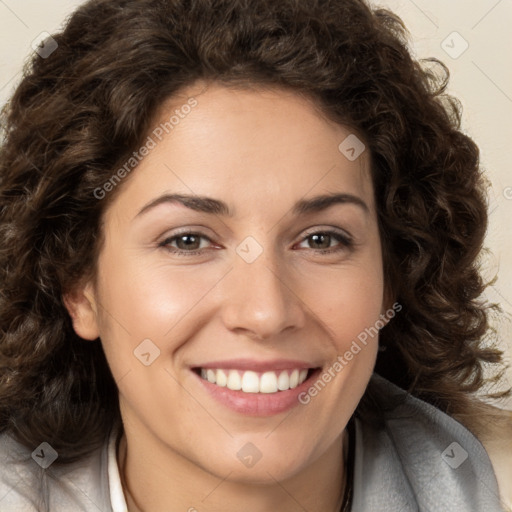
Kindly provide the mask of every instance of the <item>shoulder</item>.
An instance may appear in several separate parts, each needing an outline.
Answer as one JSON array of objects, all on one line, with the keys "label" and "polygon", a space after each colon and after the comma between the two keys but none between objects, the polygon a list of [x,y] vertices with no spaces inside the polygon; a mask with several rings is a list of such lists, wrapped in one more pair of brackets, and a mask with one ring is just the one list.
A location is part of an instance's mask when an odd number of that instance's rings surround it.
[{"label": "shoulder", "polygon": [[40,445],[32,451],[12,438],[9,434],[4,432],[0,436],[0,503],[0,511],[5,512],[43,512],[98,511],[111,512],[107,473],[107,445],[96,450],[87,457],[77,462],[68,464],[57,464],[58,454],[47,444]]},{"label": "shoulder", "polygon": [[366,409],[371,408],[373,419],[356,417],[356,459],[354,471],[354,509],[362,512],[373,510],[386,511],[445,510],[495,512],[502,512],[496,478],[489,458],[483,446],[477,438],[459,422],[428,403],[412,396],[375,373],[371,379],[364,400]]},{"label": "shoulder", "polygon": [[508,511],[512,512],[512,411],[485,404],[482,413],[487,418],[486,422],[487,426],[481,433],[479,437],[487,452],[492,462],[498,481],[499,487]]}]

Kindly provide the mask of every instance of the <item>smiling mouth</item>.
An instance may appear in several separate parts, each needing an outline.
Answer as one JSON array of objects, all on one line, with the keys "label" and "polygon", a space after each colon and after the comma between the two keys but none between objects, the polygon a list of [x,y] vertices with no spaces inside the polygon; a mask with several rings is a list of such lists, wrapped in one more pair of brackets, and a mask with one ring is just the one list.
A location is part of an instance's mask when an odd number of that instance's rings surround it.
[{"label": "smiling mouth", "polygon": [[305,369],[306,368],[262,372],[248,371],[233,369],[229,369],[195,368],[194,370],[200,377],[217,386],[226,388],[233,391],[240,391],[244,393],[254,393],[271,394],[289,390],[295,388],[307,380],[316,369],[315,368]]}]

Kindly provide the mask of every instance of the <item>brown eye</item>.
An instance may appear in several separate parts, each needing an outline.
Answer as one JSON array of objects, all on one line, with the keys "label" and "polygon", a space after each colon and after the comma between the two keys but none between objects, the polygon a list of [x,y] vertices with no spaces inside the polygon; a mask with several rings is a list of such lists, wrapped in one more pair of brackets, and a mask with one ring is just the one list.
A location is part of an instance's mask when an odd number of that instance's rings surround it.
[{"label": "brown eye", "polygon": [[331,237],[330,235],[322,233],[318,233],[320,234],[315,234],[308,237],[310,241],[312,241],[314,245],[318,246],[315,248],[326,249],[330,247]]},{"label": "brown eye", "polygon": [[204,247],[201,247],[201,240],[212,241],[207,237],[200,233],[188,232],[184,232],[167,238],[160,243],[159,246],[164,248],[170,252],[180,255],[190,255],[199,254],[202,252]]},{"label": "brown eye", "polygon": [[175,237],[177,244],[178,249],[198,249],[200,245],[200,237],[192,234],[186,234]]},{"label": "brown eye", "polygon": [[[334,231],[320,231],[311,233],[306,236],[301,243],[308,241],[308,248],[315,250],[315,249],[322,253],[329,253],[336,252],[352,248],[353,244],[351,238],[341,233]],[[333,240],[339,243],[337,245],[331,246]]]}]

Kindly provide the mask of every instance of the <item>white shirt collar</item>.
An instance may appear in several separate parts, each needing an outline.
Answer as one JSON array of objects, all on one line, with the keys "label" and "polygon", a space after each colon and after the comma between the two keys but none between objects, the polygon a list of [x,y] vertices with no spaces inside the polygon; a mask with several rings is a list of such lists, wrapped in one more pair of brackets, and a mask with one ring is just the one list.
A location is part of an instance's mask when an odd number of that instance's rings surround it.
[{"label": "white shirt collar", "polygon": [[116,455],[116,443],[119,432],[119,429],[112,429],[108,445],[108,480],[110,492],[110,498],[112,510],[114,512],[128,512],[127,506],[122,487]]}]

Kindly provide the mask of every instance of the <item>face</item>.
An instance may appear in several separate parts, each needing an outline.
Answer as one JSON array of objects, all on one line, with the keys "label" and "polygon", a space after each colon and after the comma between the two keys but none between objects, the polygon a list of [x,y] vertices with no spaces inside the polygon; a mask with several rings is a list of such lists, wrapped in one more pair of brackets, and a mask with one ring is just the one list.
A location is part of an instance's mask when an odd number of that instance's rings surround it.
[{"label": "face", "polygon": [[[161,107],[155,128],[179,111],[179,120],[161,141],[152,131],[152,148],[126,180],[103,216],[104,243],[99,256],[97,277],[82,288],[84,300],[72,312],[76,333],[85,338],[100,337],[119,392],[120,403],[127,439],[161,455],[168,455],[222,478],[259,482],[282,480],[308,468],[332,451],[363,394],[374,367],[378,340],[368,335],[365,344],[357,340],[384,313],[382,259],[368,153],[346,152],[352,131],[323,119],[310,102],[290,92],[275,90],[235,90],[212,84],[204,90],[197,85]],[[198,102],[192,109],[181,108],[191,95]]]}]

